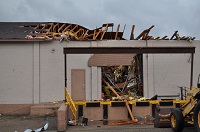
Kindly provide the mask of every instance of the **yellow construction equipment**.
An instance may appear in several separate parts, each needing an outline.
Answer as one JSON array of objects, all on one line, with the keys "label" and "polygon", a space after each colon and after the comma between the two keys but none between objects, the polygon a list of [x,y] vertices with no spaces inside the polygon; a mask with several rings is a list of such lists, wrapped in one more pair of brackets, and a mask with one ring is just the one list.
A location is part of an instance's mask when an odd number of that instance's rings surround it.
[{"label": "yellow construction equipment", "polygon": [[200,132],[200,85],[199,81],[200,73],[199,75],[197,85],[197,87],[193,86],[191,86],[190,90],[187,91],[186,101],[180,108],[176,108],[172,109],[170,116],[170,118],[171,126],[174,132],[181,132],[183,130],[184,126],[184,124],[188,123],[189,124],[193,124],[193,125],[195,128],[196,132]]},{"label": "yellow construction equipment", "polygon": [[74,123],[76,126],[76,114],[77,110],[73,101],[66,87],[65,89],[66,93],[66,97],[65,98],[69,107],[70,108],[72,113],[74,117]]}]

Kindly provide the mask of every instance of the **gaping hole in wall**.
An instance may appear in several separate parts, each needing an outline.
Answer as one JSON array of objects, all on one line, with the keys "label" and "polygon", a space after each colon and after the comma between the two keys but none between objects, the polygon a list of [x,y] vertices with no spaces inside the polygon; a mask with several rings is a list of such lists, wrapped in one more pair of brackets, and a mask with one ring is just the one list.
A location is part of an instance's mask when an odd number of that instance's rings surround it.
[{"label": "gaping hole in wall", "polygon": [[[114,101],[119,100],[132,100],[141,98],[143,95],[143,79],[142,73],[143,75],[142,68],[142,56],[140,53],[131,59],[131,65],[127,66],[123,65],[117,66],[107,66],[101,67],[102,75],[102,98],[109,101],[110,100]],[[116,97],[116,93],[114,92],[113,92],[112,88],[116,91],[119,96]]]}]

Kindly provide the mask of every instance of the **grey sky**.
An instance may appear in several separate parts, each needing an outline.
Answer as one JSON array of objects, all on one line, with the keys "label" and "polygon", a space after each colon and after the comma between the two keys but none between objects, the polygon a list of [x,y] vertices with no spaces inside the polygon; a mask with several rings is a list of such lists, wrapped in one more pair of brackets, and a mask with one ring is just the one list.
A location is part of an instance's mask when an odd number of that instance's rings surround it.
[{"label": "grey sky", "polygon": [[91,29],[101,26],[104,23],[114,23],[116,28],[118,24],[121,24],[120,31],[122,31],[125,23],[126,25],[125,33],[124,37],[128,39],[130,35],[131,27],[134,23],[136,25],[135,30],[135,36],[137,36],[144,30],[148,28],[152,25],[156,26],[151,30],[150,35],[162,37],[166,35],[170,38],[174,31],[178,30],[181,37],[182,36],[193,36],[199,39],[200,37],[200,14],[200,0],[6,0],[0,3],[0,21],[3,22],[55,22],[61,22],[76,23]]}]

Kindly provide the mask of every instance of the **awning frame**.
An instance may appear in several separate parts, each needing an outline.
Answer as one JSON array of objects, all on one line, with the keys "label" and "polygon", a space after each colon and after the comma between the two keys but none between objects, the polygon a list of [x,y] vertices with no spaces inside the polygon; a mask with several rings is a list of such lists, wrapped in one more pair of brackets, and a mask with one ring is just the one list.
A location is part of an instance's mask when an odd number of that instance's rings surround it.
[{"label": "awning frame", "polygon": [[151,46],[152,47],[145,46],[141,47],[137,46],[139,47],[64,47],[63,50],[65,62],[65,88],[67,85],[67,67],[66,69],[67,64],[67,60],[66,54],[133,54],[131,53],[144,54],[181,54],[190,53],[191,55],[191,69],[190,82],[190,86],[192,86],[193,82],[193,66],[194,60],[195,46],[169,46],[171,47],[161,46],[157,47]]}]

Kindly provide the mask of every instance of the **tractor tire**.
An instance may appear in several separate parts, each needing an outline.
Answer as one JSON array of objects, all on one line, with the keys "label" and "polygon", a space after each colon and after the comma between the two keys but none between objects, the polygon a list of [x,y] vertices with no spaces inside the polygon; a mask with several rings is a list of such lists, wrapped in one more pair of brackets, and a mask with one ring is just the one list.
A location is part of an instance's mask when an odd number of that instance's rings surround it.
[{"label": "tractor tire", "polygon": [[171,127],[174,132],[181,132],[183,130],[184,126],[184,118],[182,112],[179,108],[174,108],[171,113],[170,116],[170,121]]},{"label": "tractor tire", "polygon": [[194,127],[196,131],[196,132],[200,132],[200,102],[199,100],[195,107],[194,112],[193,118],[194,120]]}]

